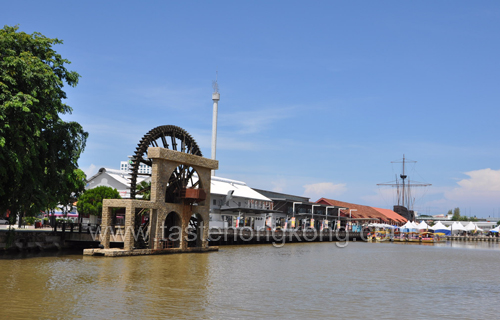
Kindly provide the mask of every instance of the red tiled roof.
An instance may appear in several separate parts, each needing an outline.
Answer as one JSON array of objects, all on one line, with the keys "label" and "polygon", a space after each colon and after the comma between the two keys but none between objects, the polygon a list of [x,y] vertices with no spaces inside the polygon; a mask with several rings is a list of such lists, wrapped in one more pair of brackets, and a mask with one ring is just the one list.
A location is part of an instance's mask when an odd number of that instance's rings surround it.
[{"label": "red tiled roof", "polygon": [[407,221],[408,220],[395,212],[393,210],[380,208],[372,207],[372,208],[386,216],[391,219],[395,221],[400,221],[398,222],[406,223]]},{"label": "red tiled roof", "polygon": [[328,205],[332,206],[336,206],[343,207],[351,209],[355,209],[358,211],[351,211],[352,218],[374,218],[378,219],[382,222],[389,223],[404,223],[408,220],[406,219],[395,212],[389,209],[384,209],[378,208],[362,205],[344,202],[336,200],[330,199],[322,198],[318,200],[317,199],[316,203]]}]

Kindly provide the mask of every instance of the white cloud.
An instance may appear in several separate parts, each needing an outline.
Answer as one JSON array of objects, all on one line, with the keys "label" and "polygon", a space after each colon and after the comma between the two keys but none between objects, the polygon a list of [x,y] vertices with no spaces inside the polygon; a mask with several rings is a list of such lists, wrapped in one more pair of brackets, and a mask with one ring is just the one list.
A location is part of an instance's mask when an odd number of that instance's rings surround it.
[{"label": "white cloud", "polygon": [[87,179],[88,179],[94,175],[97,171],[97,166],[93,164],[92,163],[89,167],[85,168],[81,168],[84,172],[86,175]]},{"label": "white cloud", "polygon": [[271,190],[275,192],[278,192],[282,193],[286,190],[287,184],[287,183],[286,179],[282,178],[280,178],[274,181],[270,181],[271,185],[273,186]]},{"label": "white cloud", "polygon": [[221,126],[232,127],[238,127],[237,134],[251,134],[261,132],[270,127],[275,122],[287,118],[292,117],[294,107],[287,107],[283,108],[279,108],[273,109],[245,111],[230,113],[220,114],[220,122]]},{"label": "white cloud", "polygon": [[371,206],[379,207],[390,208],[395,204],[396,198],[396,191],[392,188],[379,188],[375,190],[375,194],[367,195],[360,198],[365,201],[365,203]]},{"label": "white cloud", "polygon": [[452,191],[445,192],[445,198],[459,202],[469,201],[473,202],[493,200],[498,200],[500,197],[500,170],[494,170],[487,168],[464,173],[470,178],[462,179],[456,183],[460,186],[451,190]]},{"label": "white cloud", "polygon": [[326,198],[331,197],[336,197],[340,195],[346,191],[346,184],[335,184],[331,182],[322,182],[320,183],[310,184],[302,186],[305,188],[304,195],[313,199],[315,198],[326,197]]},{"label": "white cloud", "polygon": [[211,95],[210,88],[200,87],[185,87],[169,84],[163,84],[165,85],[151,86],[147,86],[137,87],[130,89],[132,99],[136,99],[138,103],[152,107],[161,108],[174,109],[178,110],[195,109],[207,105],[211,106],[210,95]]},{"label": "white cloud", "polygon": [[[230,133],[222,131],[218,131],[217,136],[217,143],[216,150],[228,150],[249,151],[262,150],[263,148],[255,141],[250,141],[247,139],[242,138],[240,139]],[[202,149],[208,149],[211,153],[211,131],[203,130],[193,130],[192,135],[195,139],[198,145]]]}]

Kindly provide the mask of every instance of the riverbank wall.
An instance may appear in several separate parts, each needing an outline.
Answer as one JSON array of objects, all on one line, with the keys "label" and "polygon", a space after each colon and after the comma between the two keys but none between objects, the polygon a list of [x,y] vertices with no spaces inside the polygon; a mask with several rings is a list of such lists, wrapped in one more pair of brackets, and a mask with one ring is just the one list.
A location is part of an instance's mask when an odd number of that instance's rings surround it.
[{"label": "riverbank wall", "polygon": [[323,242],[334,241],[338,242],[361,241],[366,241],[367,237],[367,232],[363,233],[359,232],[350,232],[343,229],[339,230],[330,230],[318,231],[314,229],[308,229],[299,231],[295,230],[277,231],[257,231],[241,229],[223,229],[219,230],[210,230],[209,246],[240,245],[263,244],[270,243],[276,245],[287,243],[312,242]]},{"label": "riverbank wall", "polygon": [[[288,243],[313,242],[337,242],[366,241],[368,233],[350,232],[343,229],[318,231],[313,229],[278,231],[258,231],[243,229],[212,229],[209,233],[209,247],[233,245],[271,244],[278,246]],[[78,233],[78,229],[61,231],[54,231],[50,229],[0,229],[0,252],[34,252],[50,250],[71,249],[94,249],[99,248],[98,234],[87,231]],[[446,241],[477,242],[487,242],[500,243],[500,237],[478,236],[447,236]],[[113,247],[118,248],[122,247],[122,242],[112,242]]]},{"label": "riverbank wall", "polygon": [[98,241],[92,241],[91,235],[87,233],[79,233],[55,231],[51,229],[0,229],[0,253],[4,252],[8,253],[15,252],[33,252],[66,249],[75,249],[94,248],[98,247],[99,243]]},{"label": "riverbank wall", "polygon": [[[242,229],[212,229],[209,233],[209,237],[208,242],[210,247],[214,247],[230,245],[272,244],[277,245],[288,243],[337,241],[338,242],[361,241],[366,241],[367,234],[358,232],[349,232],[345,230],[331,230],[317,231],[313,229],[309,229],[300,231],[295,230],[279,231],[258,231]],[[92,249],[99,248],[100,242],[98,233],[86,232],[79,232],[76,230],[54,231],[50,229],[4,229],[0,231],[0,252],[32,252],[49,250],[68,249]],[[112,242],[112,247],[119,248],[122,246],[121,237],[117,237],[118,242]]]},{"label": "riverbank wall", "polygon": [[461,241],[468,242],[466,241],[473,242],[489,242],[500,243],[500,239],[499,237],[479,236],[447,236],[446,239],[450,241]]}]

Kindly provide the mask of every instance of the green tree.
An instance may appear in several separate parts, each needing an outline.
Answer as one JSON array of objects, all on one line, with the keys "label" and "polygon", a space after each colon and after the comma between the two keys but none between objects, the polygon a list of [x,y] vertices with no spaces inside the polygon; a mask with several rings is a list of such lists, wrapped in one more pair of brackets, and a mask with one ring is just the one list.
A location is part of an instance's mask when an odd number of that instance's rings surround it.
[{"label": "green tree", "polygon": [[48,38],[39,33],[28,34],[18,31],[18,27],[5,26],[0,32],[0,211],[10,210],[14,219],[17,214],[33,215],[60,202],[75,190],[75,171],[78,167],[77,161],[84,149],[88,135],[78,123],[63,121],[59,115],[71,113],[72,109],[61,101],[67,96],[62,89],[65,83],[73,87],[77,85],[79,77],[78,73],[66,69],[65,65],[70,63],[54,51],[52,45],[63,44],[61,40]]},{"label": "green tree", "polygon": [[98,187],[86,190],[83,193],[78,199],[77,205],[77,209],[80,215],[89,215],[102,216],[102,205],[103,199],[121,199],[119,192],[115,189],[110,187],[104,186],[98,186]]},{"label": "green tree", "polygon": [[80,169],[76,169],[65,179],[62,181],[67,181],[67,185],[61,187],[63,187],[60,193],[59,205],[63,206],[63,212],[67,213],[72,211],[75,203],[80,195],[85,191],[86,180],[86,176],[84,172]]},{"label": "green tree", "polygon": [[460,209],[458,207],[453,210],[453,215],[451,219],[453,221],[459,221],[460,219]]},{"label": "green tree", "polygon": [[136,187],[136,194],[138,195],[142,195],[142,200],[150,200],[151,194],[151,182],[149,182],[141,181]]}]

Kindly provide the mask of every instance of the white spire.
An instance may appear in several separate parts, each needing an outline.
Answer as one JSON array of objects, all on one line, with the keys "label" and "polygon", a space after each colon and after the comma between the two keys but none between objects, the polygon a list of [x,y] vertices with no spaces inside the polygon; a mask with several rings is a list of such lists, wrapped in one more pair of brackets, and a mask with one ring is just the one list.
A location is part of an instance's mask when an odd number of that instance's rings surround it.
[{"label": "white spire", "polygon": [[[218,84],[217,80],[218,76],[218,72],[216,72],[216,79],[213,83],[213,87],[214,91],[212,95],[213,105],[213,112],[212,133],[211,158],[211,159],[216,160],[216,153],[217,131],[217,127],[218,105],[218,101],[220,100],[220,96]],[[215,175],[215,171],[213,169],[212,171],[212,175]]]}]

